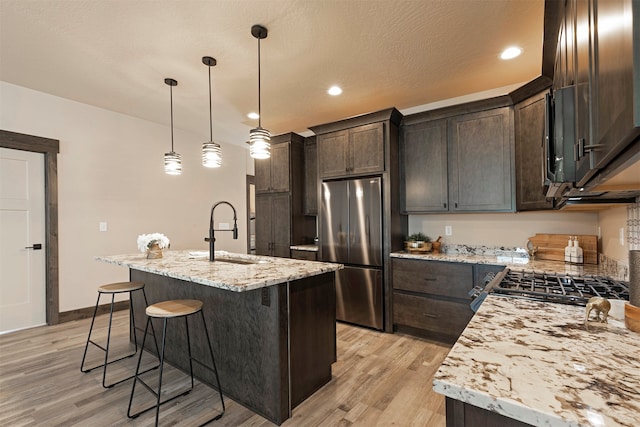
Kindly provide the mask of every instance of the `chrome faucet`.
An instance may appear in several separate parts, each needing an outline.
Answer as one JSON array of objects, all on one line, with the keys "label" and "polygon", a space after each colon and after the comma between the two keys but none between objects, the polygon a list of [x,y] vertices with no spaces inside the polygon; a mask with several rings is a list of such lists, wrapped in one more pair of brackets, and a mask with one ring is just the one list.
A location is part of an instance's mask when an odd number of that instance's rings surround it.
[{"label": "chrome faucet", "polygon": [[[233,235],[233,239],[238,239],[237,217],[236,210],[233,205],[226,201],[220,201],[213,204],[211,209],[210,216],[209,237],[204,239],[205,241],[209,242],[209,260],[214,262],[215,242],[215,238],[214,231],[232,231]],[[221,204],[225,204],[231,207],[233,211],[233,215],[234,225],[232,230],[224,229],[225,230],[219,229],[218,230],[214,229],[214,211],[216,207]]]}]

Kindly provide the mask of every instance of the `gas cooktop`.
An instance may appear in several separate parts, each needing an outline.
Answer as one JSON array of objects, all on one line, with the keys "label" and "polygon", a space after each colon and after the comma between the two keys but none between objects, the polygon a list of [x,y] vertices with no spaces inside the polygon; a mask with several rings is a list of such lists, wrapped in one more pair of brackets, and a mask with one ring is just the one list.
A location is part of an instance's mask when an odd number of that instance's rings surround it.
[{"label": "gas cooktop", "polygon": [[471,303],[471,307],[475,312],[488,293],[506,296],[541,301],[585,306],[591,297],[601,297],[609,299],[629,300],[629,288],[628,283],[603,277],[581,276],[574,276],[561,274],[514,271],[508,269],[496,274],[491,273],[484,278],[485,287],[475,287],[469,294],[476,299]]}]

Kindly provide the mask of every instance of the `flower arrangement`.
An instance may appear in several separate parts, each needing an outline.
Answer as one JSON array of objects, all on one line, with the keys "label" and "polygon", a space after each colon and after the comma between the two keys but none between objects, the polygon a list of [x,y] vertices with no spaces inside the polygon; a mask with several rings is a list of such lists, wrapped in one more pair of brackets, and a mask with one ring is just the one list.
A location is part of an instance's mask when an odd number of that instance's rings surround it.
[{"label": "flower arrangement", "polygon": [[139,250],[143,253],[145,253],[155,245],[157,245],[157,248],[162,249],[168,248],[170,245],[170,241],[164,234],[160,233],[152,233],[150,234],[143,234],[138,236],[137,241],[137,245]]}]

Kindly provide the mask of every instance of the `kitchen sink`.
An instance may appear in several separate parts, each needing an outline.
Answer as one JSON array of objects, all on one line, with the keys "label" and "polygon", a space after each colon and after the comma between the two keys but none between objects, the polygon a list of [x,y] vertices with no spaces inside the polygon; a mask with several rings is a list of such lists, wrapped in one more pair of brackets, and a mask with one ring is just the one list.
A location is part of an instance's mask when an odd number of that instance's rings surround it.
[{"label": "kitchen sink", "polygon": [[243,259],[235,258],[221,258],[219,257],[214,259],[214,262],[222,262],[235,264],[246,265],[257,264],[262,263],[266,263],[266,261],[260,260]]}]

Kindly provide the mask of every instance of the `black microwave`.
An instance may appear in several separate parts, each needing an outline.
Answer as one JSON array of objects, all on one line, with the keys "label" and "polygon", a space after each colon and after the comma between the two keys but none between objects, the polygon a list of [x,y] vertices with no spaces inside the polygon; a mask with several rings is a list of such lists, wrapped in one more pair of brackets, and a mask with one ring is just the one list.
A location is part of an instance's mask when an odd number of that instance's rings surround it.
[{"label": "black microwave", "polygon": [[575,137],[575,89],[573,85],[555,90],[553,94],[548,93],[545,98],[545,183],[548,187],[547,197],[560,197],[567,189],[572,187],[576,180]]}]

